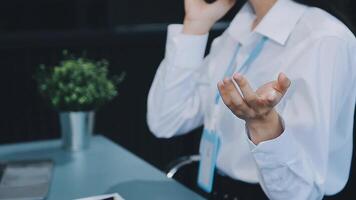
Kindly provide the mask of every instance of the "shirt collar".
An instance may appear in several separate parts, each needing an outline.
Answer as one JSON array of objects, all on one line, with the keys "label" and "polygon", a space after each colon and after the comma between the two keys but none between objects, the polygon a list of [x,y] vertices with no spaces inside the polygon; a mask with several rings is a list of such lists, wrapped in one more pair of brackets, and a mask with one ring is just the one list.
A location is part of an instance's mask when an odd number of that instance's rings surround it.
[{"label": "shirt collar", "polygon": [[[253,32],[261,34],[278,43],[284,45],[286,42],[297,23],[302,16],[307,6],[294,2],[291,0],[278,0],[269,11],[258,25]],[[244,45],[250,37],[251,33],[251,27],[254,20],[255,16],[253,9],[248,1],[238,13],[233,20],[230,25],[228,29],[228,33],[235,39]]]}]

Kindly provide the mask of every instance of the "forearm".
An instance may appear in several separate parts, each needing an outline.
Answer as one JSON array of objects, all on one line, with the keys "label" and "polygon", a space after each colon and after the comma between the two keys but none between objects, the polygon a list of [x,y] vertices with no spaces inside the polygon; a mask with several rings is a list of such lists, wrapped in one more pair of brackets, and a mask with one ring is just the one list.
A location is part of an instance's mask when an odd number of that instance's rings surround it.
[{"label": "forearm", "polygon": [[[197,83],[201,72],[199,70],[202,66],[207,39],[207,35],[199,36],[190,36],[182,34],[182,25],[170,25],[168,29],[168,35],[166,47],[166,54],[158,69],[151,87],[148,98],[148,108],[147,118],[148,124],[152,132],[159,137],[170,137],[191,127],[193,127],[200,122],[198,115],[200,107],[200,95],[198,89]],[[189,116],[185,113],[189,111]],[[188,123],[188,118],[192,121]]]},{"label": "forearm", "polygon": [[291,162],[280,163],[275,160],[269,156],[265,155],[266,159],[274,160],[276,162],[274,164],[270,163],[269,164],[265,163],[261,160],[257,161],[259,166],[258,166],[260,173],[261,178],[260,183],[265,192],[270,199],[277,200],[283,200],[287,199],[294,200],[321,200],[323,197],[325,192],[323,186],[324,188],[324,181],[316,176],[316,173],[308,162],[306,157],[299,155],[295,155],[289,159]]},{"label": "forearm", "polygon": [[[158,137],[163,137],[167,138],[179,134],[180,130],[187,128],[183,126],[185,122],[190,120],[191,125],[199,122],[200,102],[201,100],[198,91],[195,90],[197,83],[197,78],[193,72],[185,71],[178,73],[174,73],[178,71],[165,69],[167,64],[163,61],[156,75],[148,95],[147,112],[147,121],[151,131]],[[177,79],[169,79],[174,77]]]},{"label": "forearm", "polygon": [[298,199],[315,200],[322,199],[323,195],[324,195],[325,169],[327,163],[319,163],[320,168],[316,169],[310,159],[311,155],[307,154],[305,148],[297,142],[297,140],[290,131],[291,131],[291,127],[288,128],[279,136],[273,139],[262,141],[257,145],[249,141],[250,143],[251,152],[255,160],[261,176],[260,183],[264,189],[269,198],[278,200],[283,199],[300,200]]}]

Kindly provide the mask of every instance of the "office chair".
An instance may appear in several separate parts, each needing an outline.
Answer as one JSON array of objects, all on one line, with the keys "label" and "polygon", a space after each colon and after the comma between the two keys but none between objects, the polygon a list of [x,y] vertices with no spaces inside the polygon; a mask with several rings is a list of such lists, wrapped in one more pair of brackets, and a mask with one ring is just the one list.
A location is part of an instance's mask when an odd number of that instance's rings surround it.
[{"label": "office chair", "polygon": [[184,156],[177,159],[168,164],[166,170],[165,169],[166,175],[169,179],[170,178],[174,179],[181,183],[195,192],[208,199],[209,195],[209,194],[204,191],[197,185],[198,169],[200,159],[200,155],[191,155],[187,156]]},{"label": "office chair", "polygon": [[200,155],[197,154],[197,155],[184,156],[179,158],[176,160],[170,163],[167,168],[166,174],[168,178],[174,178],[174,177],[178,171],[179,171],[183,168],[189,165],[196,163],[200,161]]}]

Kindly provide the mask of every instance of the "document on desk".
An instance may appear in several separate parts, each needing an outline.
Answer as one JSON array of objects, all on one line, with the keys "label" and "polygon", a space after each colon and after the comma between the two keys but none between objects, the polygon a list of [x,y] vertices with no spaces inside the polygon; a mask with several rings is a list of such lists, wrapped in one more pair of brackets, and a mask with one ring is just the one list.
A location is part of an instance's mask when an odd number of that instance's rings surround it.
[{"label": "document on desk", "polygon": [[54,165],[53,161],[49,160],[24,160],[20,161],[5,161],[0,164],[2,169],[0,173],[0,199],[14,200],[17,199],[45,199],[47,195],[51,180]]},{"label": "document on desk", "polygon": [[77,199],[74,200],[124,200],[119,194],[115,193],[111,194],[110,194],[95,196],[83,198]]}]

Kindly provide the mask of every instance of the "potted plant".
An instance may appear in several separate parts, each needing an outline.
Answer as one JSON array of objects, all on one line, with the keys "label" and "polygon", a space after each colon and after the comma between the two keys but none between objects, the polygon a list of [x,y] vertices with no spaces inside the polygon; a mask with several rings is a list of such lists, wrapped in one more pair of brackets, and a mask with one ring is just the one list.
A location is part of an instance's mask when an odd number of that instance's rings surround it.
[{"label": "potted plant", "polygon": [[124,78],[125,74],[123,72],[119,77],[113,78],[109,78],[108,73],[108,69],[109,63],[105,60],[96,61],[90,60],[84,57],[76,57],[69,55],[67,51],[64,51],[63,54],[65,58],[56,66],[48,68],[43,65],[40,66],[36,76],[39,91],[45,98],[49,100],[49,104],[59,112],[63,147],[68,150],[75,151],[83,149],[89,146],[91,136],[93,131],[95,111],[97,109],[117,96],[117,86]]}]

